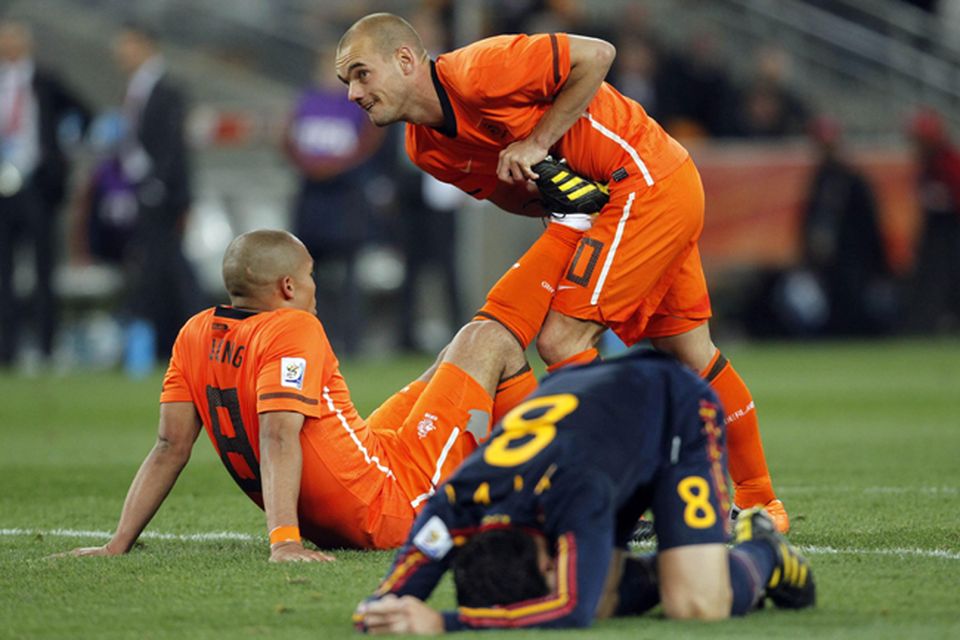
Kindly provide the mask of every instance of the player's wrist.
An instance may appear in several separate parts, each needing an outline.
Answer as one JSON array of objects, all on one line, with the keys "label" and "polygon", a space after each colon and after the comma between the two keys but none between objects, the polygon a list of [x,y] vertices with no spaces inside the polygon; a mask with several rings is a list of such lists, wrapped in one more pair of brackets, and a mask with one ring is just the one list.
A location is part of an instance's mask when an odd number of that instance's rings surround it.
[{"label": "player's wrist", "polygon": [[269,539],[271,551],[284,546],[298,545],[302,546],[302,540],[298,525],[282,525],[272,529],[269,534]]}]

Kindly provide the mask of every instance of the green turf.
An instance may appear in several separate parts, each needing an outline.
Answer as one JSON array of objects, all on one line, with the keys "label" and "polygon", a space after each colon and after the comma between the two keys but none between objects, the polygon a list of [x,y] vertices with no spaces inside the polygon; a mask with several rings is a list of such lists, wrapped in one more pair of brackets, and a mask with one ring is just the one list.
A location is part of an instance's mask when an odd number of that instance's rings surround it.
[{"label": "green turf", "polygon": [[[107,531],[113,528],[128,483],[155,438],[159,377],[133,383],[114,373],[28,379],[0,376],[0,467],[4,479],[0,500],[0,529],[27,529],[30,534],[0,536],[0,638],[39,637],[140,638],[355,637],[350,625],[351,608],[372,589],[389,562],[389,553],[338,552],[332,565],[273,566],[267,563],[262,515],[233,485],[202,435],[187,471],[148,531],[178,533],[230,531],[257,536],[257,541],[196,542],[150,539],[123,558],[49,560],[45,556],[77,545],[103,543],[99,538],[66,538],[50,529]],[[603,622],[590,631],[590,638],[957,638],[960,628],[960,341],[728,346],[726,351],[757,397],[767,453],[777,486],[795,522],[791,540],[810,551],[821,597],[817,609],[800,613],[768,610],[743,619],[708,625],[667,622],[655,616]],[[366,412],[428,364],[417,359],[380,363],[350,363],[343,368],[362,412]],[[436,602],[450,604],[450,586],[443,587]],[[518,631],[512,638],[550,634]]]}]

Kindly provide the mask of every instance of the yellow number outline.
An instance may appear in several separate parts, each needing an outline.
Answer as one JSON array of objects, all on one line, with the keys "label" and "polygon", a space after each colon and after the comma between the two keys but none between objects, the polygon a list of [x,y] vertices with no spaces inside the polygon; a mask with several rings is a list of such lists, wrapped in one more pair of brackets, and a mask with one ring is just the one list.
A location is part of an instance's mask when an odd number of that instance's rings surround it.
[{"label": "yellow number outline", "polygon": [[[502,420],[503,432],[491,441],[484,451],[484,461],[492,466],[503,467],[512,467],[520,465],[531,459],[552,442],[556,435],[556,423],[574,411],[580,402],[574,394],[557,394],[532,399],[522,403],[513,409]],[[528,418],[524,416],[534,410],[546,408],[545,412],[534,418]],[[513,442],[532,435],[532,439],[522,445],[511,448]]]}]

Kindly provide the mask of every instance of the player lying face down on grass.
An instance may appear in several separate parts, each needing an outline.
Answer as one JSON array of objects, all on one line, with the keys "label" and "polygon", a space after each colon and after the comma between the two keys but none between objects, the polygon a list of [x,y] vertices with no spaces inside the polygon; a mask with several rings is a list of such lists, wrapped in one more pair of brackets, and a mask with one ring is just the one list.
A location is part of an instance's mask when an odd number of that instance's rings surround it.
[{"label": "player lying face down on grass", "polygon": [[[353,618],[360,629],[373,633],[433,633],[465,629],[519,627],[586,627],[596,618],[644,613],[659,602],[669,618],[715,620],[750,612],[767,596],[779,606],[797,608],[814,604],[815,588],[809,565],[776,531],[772,520],[760,507],[743,512],[736,525],[736,545],[726,548],[728,503],[725,475],[723,417],[715,396],[703,380],[668,356],[637,350],[619,359],[564,369],[546,378],[537,391],[507,414],[491,436],[431,498],[374,596],[359,605]],[[644,557],[627,557],[626,544],[639,515],[649,508],[653,510],[658,550]],[[459,608],[439,613],[424,603],[445,571],[453,571]]]},{"label": "player lying face down on grass", "polygon": [[518,340],[527,346],[541,324],[565,261],[541,259],[537,253],[572,253],[581,233],[556,222],[503,279],[527,279],[548,284],[533,293],[540,298],[534,306],[525,298],[527,321],[509,328],[495,321],[473,321],[463,328],[428,371],[388,399],[366,421],[358,415],[316,312],[313,260],[301,242],[286,231],[260,230],[241,235],[230,244],[224,257],[223,276],[232,304],[208,309],[190,319],[179,334],[162,388],[158,439],[130,486],[115,534],[105,546],[74,549],[72,555],[116,555],[128,552],[165,499],[187,461],[201,429],[205,430],[233,480],[266,514],[273,561],[328,561],[332,556],[302,546],[303,537],[320,547],[389,548],[402,544],[416,516],[437,485],[450,474],[488,432],[491,421],[520,401],[515,381],[531,375]]}]

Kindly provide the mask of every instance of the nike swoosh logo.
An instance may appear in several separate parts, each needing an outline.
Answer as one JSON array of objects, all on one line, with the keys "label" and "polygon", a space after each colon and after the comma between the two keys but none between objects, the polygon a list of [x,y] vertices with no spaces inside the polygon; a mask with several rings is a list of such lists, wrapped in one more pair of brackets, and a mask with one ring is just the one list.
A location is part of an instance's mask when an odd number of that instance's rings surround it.
[{"label": "nike swoosh logo", "polygon": [[460,170],[464,173],[469,173],[471,172],[472,164],[472,158],[470,158],[467,163],[465,167]]},{"label": "nike swoosh logo", "polygon": [[572,289],[577,287],[573,285],[561,285],[557,287],[558,292],[559,290]]}]

